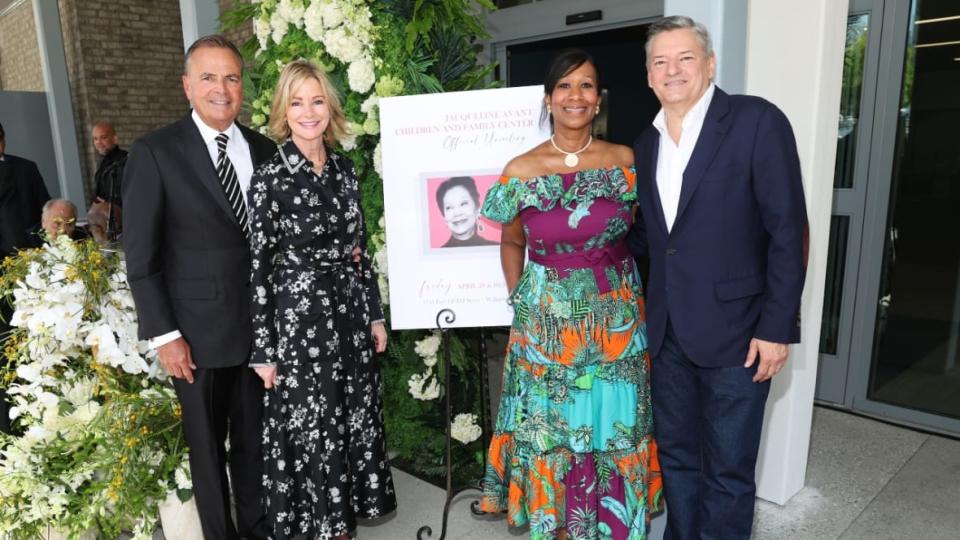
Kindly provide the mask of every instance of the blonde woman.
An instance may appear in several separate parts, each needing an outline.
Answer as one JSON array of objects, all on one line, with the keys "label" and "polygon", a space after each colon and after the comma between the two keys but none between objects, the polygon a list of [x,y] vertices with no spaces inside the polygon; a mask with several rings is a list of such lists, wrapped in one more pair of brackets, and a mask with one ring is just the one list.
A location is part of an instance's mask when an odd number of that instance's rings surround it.
[{"label": "blonde woman", "polygon": [[[380,517],[397,506],[386,453],[382,409],[382,383],[373,352],[384,352],[387,341],[376,278],[365,247],[366,238],[358,183],[351,160],[331,150],[345,131],[345,118],[334,86],[314,63],[295,60],[282,71],[271,107],[270,136],[279,143],[277,154],[254,173],[248,195],[251,229],[253,342],[251,364],[267,389],[264,400],[264,478],[268,516],[275,540],[299,536],[347,539],[358,518]],[[357,263],[352,254],[357,247],[363,253]]]}]

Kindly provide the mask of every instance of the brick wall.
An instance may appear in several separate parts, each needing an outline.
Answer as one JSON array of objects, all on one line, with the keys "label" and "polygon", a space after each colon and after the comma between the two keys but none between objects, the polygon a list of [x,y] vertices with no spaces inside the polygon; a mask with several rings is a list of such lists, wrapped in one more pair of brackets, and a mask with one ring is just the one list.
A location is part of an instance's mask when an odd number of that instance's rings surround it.
[{"label": "brick wall", "polygon": [[59,0],[66,57],[85,184],[89,200],[97,156],[92,144],[91,132],[93,124],[102,120],[110,122],[118,132],[120,145],[126,148],[134,140],[148,132],[182,117],[188,109],[180,81],[183,59],[183,49],[179,0]]},{"label": "brick wall", "polygon": [[[248,22],[240,27],[225,31],[224,35],[230,39],[234,44],[240,47],[253,36],[253,29],[252,22]],[[251,0],[218,0],[219,4],[220,14],[224,13],[236,5],[243,4],[249,4]]]},{"label": "brick wall", "polygon": [[32,4],[31,0],[27,0],[15,6],[0,17],[0,90],[15,91],[45,91]]}]

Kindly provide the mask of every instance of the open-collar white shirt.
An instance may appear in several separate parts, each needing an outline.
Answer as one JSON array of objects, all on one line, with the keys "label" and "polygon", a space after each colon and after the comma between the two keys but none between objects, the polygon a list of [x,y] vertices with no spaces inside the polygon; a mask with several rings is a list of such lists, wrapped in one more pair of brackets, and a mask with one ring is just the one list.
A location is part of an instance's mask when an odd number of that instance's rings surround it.
[{"label": "open-collar white shirt", "polygon": [[659,149],[656,173],[656,180],[668,232],[671,231],[677,215],[683,180],[683,175],[699,137],[709,105],[714,94],[715,86],[712,82],[703,95],[686,114],[683,119],[679,144],[675,144],[669,133],[666,123],[665,113],[662,107],[653,121],[653,125],[660,133]]},{"label": "open-collar white shirt", "polygon": [[246,193],[250,185],[253,169],[253,165],[249,145],[236,123],[232,123],[228,129],[222,132],[217,131],[204,123],[195,110],[193,110],[191,116],[199,131],[211,158],[212,164],[216,167],[219,150],[216,138],[221,132],[228,136],[227,149],[227,155],[233,165],[236,172],[238,181],[243,192]]}]

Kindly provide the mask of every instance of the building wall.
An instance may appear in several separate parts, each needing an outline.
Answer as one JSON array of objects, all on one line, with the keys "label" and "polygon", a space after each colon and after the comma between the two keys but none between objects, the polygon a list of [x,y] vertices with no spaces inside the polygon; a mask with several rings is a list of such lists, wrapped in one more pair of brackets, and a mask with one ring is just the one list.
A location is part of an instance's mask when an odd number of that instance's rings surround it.
[{"label": "building wall", "polygon": [[183,58],[179,0],[157,0],[150,2],[139,0],[58,0],[64,37],[65,52],[85,186],[88,201],[97,160],[91,137],[92,126],[99,121],[109,121],[118,132],[120,145],[125,147],[144,134],[181,117],[189,109],[180,82]]},{"label": "building wall", "polygon": [[17,91],[44,91],[44,86],[32,1],[27,0],[13,6],[9,11],[0,16],[0,90]]},{"label": "building wall", "polygon": [[[235,44],[240,47],[247,41],[253,37],[253,29],[252,22],[239,27],[225,31],[224,35],[230,39]],[[249,4],[251,0],[218,0],[220,12],[222,14],[237,5],[244,4]]]}]

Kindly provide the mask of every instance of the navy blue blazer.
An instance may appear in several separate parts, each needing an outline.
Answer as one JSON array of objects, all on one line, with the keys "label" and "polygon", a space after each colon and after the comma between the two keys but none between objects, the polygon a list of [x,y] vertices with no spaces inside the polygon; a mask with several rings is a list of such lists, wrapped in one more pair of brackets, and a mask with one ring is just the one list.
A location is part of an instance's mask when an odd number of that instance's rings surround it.
[{"label": "navy blue blazer", "polygon": [[652,125],[637,138],[634,147],[637,173],[638,215],[627,240],[633,256],[650,258],[650,273],[646,291],[647,324],[650,354],[656,358],[664,341],[668,318],[687,357],[702,367],[730,367],[744,364],[751,337],[779,343],[799,343],[800,333],[799,307],[805,277],[804,238],[807,221],[799,160],[793,131],[785,115],[771,103],[758,97],[727,94],[716,88],[697,142],[684,173],[678,211],[672,230],[668,234],[656,181],[660,132]]}]

